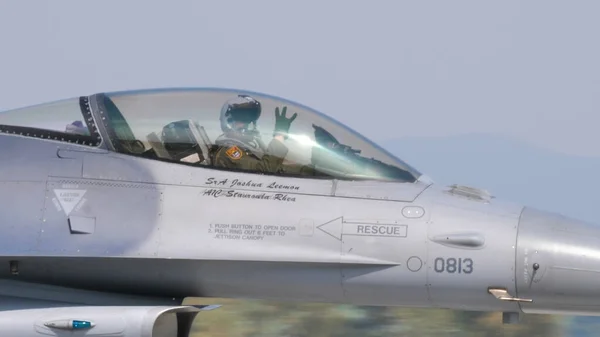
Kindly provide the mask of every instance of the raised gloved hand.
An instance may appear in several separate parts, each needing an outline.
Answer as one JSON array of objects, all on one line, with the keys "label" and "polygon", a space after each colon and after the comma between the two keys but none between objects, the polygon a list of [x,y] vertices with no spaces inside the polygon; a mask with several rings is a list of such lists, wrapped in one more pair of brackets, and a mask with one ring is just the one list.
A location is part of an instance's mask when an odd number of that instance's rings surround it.
[{"label": "raised gloved hand", "polygon": [[282,135],[286,140],[288,137],[288,133],[292,122],[297,118],[297,112],[290,118],[286,118],[286,113],[287,107],[283,107],[281,113],[279,111],[279,106],[275,110],[275,121],[274,136],[278,135]]}]

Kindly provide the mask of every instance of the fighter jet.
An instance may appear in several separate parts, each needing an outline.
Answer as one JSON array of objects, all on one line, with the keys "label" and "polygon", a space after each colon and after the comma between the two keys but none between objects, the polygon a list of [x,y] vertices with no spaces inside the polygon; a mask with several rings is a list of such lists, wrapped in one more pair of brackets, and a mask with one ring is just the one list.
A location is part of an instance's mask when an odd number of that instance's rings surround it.
[{"label": "fighter jet", "polygon": [[501,200],[484,190],[462,185],[440,186],[413,167],[341,123],[309,107],[279,97],[243,90],[212,88],[177,88],[97,93],[0,113],[0,229],[0,336],[70,336],[77,330],[93,336],[188,336],[192,320],[203,311],[219,308],[219,302],[196,306],[182,304],[187,297],[256,299],[318,302],[503,312],[504,323],[518,322],[521,313],[596,315],[600,310],[600,250],[599,227],[560,215],[563,209],[552,213]]}]

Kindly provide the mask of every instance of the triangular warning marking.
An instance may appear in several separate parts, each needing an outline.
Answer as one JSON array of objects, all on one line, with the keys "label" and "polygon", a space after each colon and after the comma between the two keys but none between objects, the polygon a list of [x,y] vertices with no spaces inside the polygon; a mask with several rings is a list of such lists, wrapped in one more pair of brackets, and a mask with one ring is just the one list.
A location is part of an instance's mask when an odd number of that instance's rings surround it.
[{"label": "triangular warning marking", "polygon": [[342,237],[343,218],[341,217],[335,219],[321,225],[317,227],[318,229],[331,236],[341,241]]},{"label": "triangular warning marking", "polygon": [[86,190],[61,189],[60,189],[55,189],[54,191],[56,196],[66,215],[68,216],[81,200],[86,192]]}]

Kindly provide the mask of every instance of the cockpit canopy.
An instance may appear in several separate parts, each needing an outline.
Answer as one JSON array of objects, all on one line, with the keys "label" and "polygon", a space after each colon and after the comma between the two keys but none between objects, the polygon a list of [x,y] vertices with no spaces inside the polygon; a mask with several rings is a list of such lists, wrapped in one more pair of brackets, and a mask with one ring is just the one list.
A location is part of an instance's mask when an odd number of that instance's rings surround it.
[{"label": "cockpit canopy", "polygon": [[[234,168],[252,173],[350,180],[368,180],[406,182],[414,182],[422,175],[418,171],[342,124],[312,109],[284,99],[257,93],[224,89],[161,89],[157,90],[129,91],[100,94],[55,102],[0,113],[0,133],[5,133],[104,148],[116,152],[158,160],[213,169],[232,169],[218,166],[214,157],[223,146],[222,139],[237,141],[236,148],[257,161],[266,160],[270,142],[282,142],[288,151],[280,160],[282,164],[272,171],[259,170],[254,166]],[[284,111],[288,119],[296,114],[285,138],[275,136],[276,114]]]}]

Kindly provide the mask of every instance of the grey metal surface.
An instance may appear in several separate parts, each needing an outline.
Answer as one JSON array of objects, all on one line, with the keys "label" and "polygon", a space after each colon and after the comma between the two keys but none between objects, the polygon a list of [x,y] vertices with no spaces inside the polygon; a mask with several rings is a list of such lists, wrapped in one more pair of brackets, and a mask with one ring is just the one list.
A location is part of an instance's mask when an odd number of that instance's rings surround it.
[{"label": "grey metal surface", "polygon": [[600,309],[600,228],[596,225],[576,220],[563,216],[526,207],[519,223],[518,252],[516,263],[518,296],[535,299],[530,303],[522,303],[523,312],[536,313],[597,315]]}]

